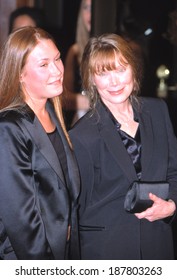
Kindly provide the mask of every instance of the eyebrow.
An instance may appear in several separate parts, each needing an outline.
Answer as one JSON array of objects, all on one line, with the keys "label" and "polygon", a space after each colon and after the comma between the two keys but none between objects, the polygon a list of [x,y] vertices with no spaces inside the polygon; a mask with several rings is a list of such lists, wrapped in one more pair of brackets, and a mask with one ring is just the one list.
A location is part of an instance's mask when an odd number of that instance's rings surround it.
[{"label": "eyebrow", "polygon": [[[59,51],[55,56],[54,58],[61,57],[61,53]],[[47,58],[43,57],[42,59],[41,57],[39,61],[44,60],[49,60],[51,58]]]}]

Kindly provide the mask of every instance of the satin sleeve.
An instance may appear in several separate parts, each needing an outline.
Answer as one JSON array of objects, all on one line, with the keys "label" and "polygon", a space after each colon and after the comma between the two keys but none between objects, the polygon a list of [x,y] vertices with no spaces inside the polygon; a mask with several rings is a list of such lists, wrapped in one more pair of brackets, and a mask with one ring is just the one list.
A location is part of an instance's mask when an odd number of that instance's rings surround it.
[{"label": "satin sleeve", "polygon": [[46,238],[46,234],[38,203],[37,194],[34,178],[34,171],[32,167],[31,151],[32,147],[31,139],[24,135],[20,127],[15,123],[11,122],[1,121],[0,124],[0,164],[1,168],[0,185],[0,217],[13,249],[18,259],[52,259],[53,257]]}]

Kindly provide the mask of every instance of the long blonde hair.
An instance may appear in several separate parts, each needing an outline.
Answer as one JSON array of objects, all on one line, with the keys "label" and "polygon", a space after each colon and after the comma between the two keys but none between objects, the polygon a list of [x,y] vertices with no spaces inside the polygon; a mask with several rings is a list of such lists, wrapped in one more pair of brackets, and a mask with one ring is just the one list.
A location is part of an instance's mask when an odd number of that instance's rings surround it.
[{"label": "long blonde hair", "polygon": [[[26,63],[28,56],[38,43],[42,39],[48,39],[52,40],[55,44],[53,37],[47,32],[41,28],[31,27],[26,27],[19,29],[10,34],[7,40],[4,44],[1,52],[0,63],[1,67],[0,68],[0,111],[8,110],[13,109],[18,109],[25,106],[25,97],[21,88],[20,81],[20,76],[23,68]],[[53,103],[56,114],[68,141],[70,145],[69,137],[65,127],[62,112],[61,102],[59,97],[55,97],[51,99]]]},{"label": "long blonde hair", "polygon": [[85,47],[87,43],[90,36],[90,32],[87,29],[83,21],[82,12],[83,14],[83,7],[85,3],[85,0],[82,0],[81,2],[79,11],[77,20],[76,31],[76,42],[79,48],[79,54],[78,59],[80,64],[81,60],[81,58]]}]

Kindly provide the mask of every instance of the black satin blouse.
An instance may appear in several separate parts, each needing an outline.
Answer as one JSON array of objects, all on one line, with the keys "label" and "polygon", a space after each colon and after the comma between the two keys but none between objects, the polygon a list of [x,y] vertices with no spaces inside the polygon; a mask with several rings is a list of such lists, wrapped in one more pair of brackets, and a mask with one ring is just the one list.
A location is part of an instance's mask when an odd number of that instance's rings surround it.
[{"label": "black satin blouse", "polygon": [[142,178],[141,177],[141,146],[140,131],[139,126],[136,133],[136,134],[134,138],[132,137],[122,130],[121,131],[121,126],[119,123],[119,129],[117,126],[117,129],[119,133],[124,145],[127,150],[127,151],[133,162],[137,175],[138,179]]},{"label": "black satin blouse", "polygon": [[[121,130],[121,124],[115,119],[113,115],[112,114],[112,119],[120,136],[125,147],[130,157],[131,158],[135,168],[138,179],[142,178],[141,177],[141,147],[142,149],[141,143],[140,132],[139,125],[135,136],[136,137],[132,137],[128,134],[125,131]],[[134,120],[138,122],[138,120],[135,116]]]}]

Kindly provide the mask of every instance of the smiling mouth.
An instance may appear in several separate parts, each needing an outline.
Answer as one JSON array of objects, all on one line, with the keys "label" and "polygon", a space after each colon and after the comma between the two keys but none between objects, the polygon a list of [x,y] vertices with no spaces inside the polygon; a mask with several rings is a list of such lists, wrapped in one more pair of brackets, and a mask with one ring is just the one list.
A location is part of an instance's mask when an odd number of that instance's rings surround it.
[{"label": "smiling mouth", "polygon": [[51,85],[55,85],[62,84],[62,80],[61,79],[48,83]]},{"label": "smiling mouth", "polygon": [[114,90],[109,90],[109,93],[113,95],[118,95],[122,93],[123,91],[123,87],[122,89]]}]

